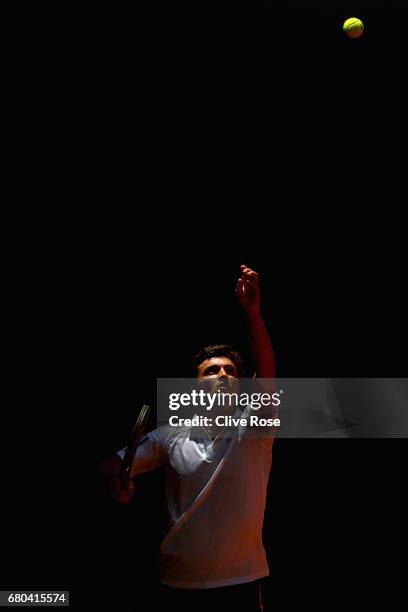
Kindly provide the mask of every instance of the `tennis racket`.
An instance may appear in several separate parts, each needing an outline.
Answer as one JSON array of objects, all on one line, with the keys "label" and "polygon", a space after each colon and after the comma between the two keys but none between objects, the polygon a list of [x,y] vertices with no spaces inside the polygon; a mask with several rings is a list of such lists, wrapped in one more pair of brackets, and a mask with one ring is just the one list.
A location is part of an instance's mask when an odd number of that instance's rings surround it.
[{"label": "tennis racket", "polygon": [[120,476],[120,485],[123,490],[127,492],[130,479],[131,469],[138,445],[142,436],[143,436],[147,424],[150,407],[144,404],[140,411],[132,431],[125,455],[121,465]]}]

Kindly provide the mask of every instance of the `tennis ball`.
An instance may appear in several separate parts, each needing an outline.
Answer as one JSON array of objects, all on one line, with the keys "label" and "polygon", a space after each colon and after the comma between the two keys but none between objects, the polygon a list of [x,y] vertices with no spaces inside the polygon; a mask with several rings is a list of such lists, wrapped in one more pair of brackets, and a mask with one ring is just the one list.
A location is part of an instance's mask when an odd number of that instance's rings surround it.
[{"label": "tennis ball", "polygon": [[343,29],[346,34],[349,38],[357,38],[361,36],[364,30],[364,26],[362,21],[355,17],[351,17],[346,20],[343,25]]}]

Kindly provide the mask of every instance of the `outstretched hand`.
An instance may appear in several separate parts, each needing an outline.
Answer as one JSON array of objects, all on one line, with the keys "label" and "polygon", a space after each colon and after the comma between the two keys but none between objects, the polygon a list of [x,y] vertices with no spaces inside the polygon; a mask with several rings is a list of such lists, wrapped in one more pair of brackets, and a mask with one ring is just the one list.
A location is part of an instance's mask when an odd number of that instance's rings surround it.
[{"label": "outstretched hand", "polygon": [[246,310],[248,314],[258,313],[260,309],[260,298],[259,277],[258,273],[244,265],[241,265],[241,276],[238,281],[236,292],[237,298],[241,306]]}]

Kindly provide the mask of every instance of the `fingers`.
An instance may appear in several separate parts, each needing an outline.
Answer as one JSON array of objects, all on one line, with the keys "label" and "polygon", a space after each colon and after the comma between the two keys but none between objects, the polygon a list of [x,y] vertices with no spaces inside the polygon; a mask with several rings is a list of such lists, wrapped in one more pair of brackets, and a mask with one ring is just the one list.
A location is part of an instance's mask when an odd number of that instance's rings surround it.
[{"label": "fingers", "polygon": [[135,488],[134,484],[132,480],[127,481],[123,490],[118,479],[116,486],[116,500],[121,504],[125,504],[129,502],[133,496],[135,492]]},{"label": "fingers", "polygon": [[242,275],[242,277],[241,277],[245,284],[251,283],[256,284],[258,284],[259,276],[256,272],[245,265],[244,264],[240,266]]},{"label": "fingers", "polygon": [[247,285],[241,277],[238,281],[236,288],[236,295],[239,297],[244,295],[245,293],[245,286]]}]

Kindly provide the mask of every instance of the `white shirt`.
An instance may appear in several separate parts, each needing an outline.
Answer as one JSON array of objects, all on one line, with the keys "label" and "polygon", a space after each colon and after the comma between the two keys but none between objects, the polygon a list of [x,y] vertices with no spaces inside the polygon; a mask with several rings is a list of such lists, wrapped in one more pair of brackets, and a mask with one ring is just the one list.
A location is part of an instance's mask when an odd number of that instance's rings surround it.
[{"label": "white shirt", "polygon": [[[172,587],[195,589],[219,587],[253,581],[270,574],[262,541],[262,531],[268,481],[272,460],[272,437],[246,437],[246,428],[235,429],[230,438],[222,437],[211,448],[211,438],[200,428],[188,428],[178,429],[166,425],[148,433],[138,447],[131,472],[131,477],[164,465],[166,472],[166,490],[168,507],[171,521],[169,529],[160,547],[161,582]],[[125,449],[118,453],[123,458]]]}]

